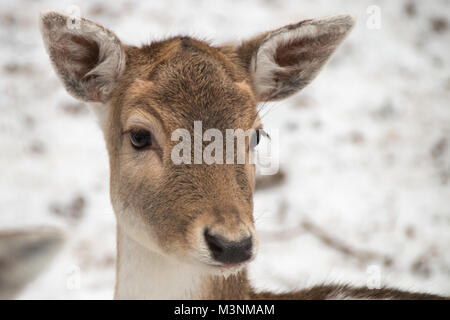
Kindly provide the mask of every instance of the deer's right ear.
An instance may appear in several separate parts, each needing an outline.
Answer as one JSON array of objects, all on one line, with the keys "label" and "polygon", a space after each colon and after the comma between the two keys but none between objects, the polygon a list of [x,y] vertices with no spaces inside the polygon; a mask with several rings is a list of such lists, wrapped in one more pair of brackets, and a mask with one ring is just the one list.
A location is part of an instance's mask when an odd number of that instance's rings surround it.
[{"label": "deer's right ear", "polygon": [[125,53],[119,39],[109,30],[86,19],[76,18],[56,12],[47,12],[40,15],[40,27],[45,47],[55,70],[68,92],[76,98],[83,101],[104,103],[108,101],[111,92],[125,68]]},{"label": "deer's right ear", "polygon": [[258,101],[266,101],[278,100],[288,97],[304,87],[311,82],[354,25],[354,18],[349,15],[343,15],[326,18],[307,20],[272,31],[245,42],[237,48],[237,53],[252,78]]}]

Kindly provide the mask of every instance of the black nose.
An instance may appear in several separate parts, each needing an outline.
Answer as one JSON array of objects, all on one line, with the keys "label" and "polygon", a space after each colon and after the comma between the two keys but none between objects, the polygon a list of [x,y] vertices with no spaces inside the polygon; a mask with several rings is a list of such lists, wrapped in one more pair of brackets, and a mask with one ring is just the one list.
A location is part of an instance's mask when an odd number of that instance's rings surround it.
[{"label": "black nose", "polygon": [[211,252],[214,259],[219,262],[227,264],[234,264],[238,263],[243,262],[250,259],[252,255],[252,238],[251,236],[241,241],[231,241],[227,240],[220,236],[215,235],[211,235],[206,229],[204,235],[207,244]]}]

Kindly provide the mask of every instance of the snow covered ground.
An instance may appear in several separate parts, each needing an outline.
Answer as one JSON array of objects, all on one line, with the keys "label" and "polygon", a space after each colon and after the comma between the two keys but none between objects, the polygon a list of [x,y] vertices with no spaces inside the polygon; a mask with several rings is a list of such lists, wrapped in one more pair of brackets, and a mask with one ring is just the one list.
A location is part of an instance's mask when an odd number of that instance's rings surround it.
[{"label": "snow covered ground", "polygon": [[[69,235],[65,247],[48,270],[26,288],[20,298],[69,299],[111,298],[114,284],[115,242],[115,223],[108,197],[108,163],[102,135],[87,108],[66,94],[52,70],[45,54],[38,29],[38,12],[47,9],[65,11],[72,3],[80,7],[82,15],[109,27],[126,42],[136,45],[182,32],[219,42],[241,40],[258,33],[306,18],[351,12],[358,17],[357,26],[323,71],[310,86],[290,99],[270,106],[271,111],[262,119],[267,130],[280,130],[280,166],[287,177],[278,185],[258,191],[255,196],[255,215],[261,239],[259,256],[250,268],[252,280],[258,288],[277,290],[300,288],[318,283],[342,282],[363,285],[386,285],[450,295],[450,32],[449,27],[450,5],[449,1],[299,1],[113,1],[55,1],[2,1],[0,15],[0,229],[10,229],[44,225],[59,226]],[[381,25],[377,29],[366,10],[374,4],[380,9]]]}]

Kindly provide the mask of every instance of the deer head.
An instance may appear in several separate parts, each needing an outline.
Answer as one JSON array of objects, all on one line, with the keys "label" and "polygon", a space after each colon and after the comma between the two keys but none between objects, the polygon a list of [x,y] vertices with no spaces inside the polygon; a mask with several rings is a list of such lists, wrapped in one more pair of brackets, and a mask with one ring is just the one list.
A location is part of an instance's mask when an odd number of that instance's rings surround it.
[{"label": "deer head", "polygon": [[[257,110],[258,102],[285,99],[310,83],[353,26],[354,19],[347,15],[303,21],[261,35],[237,45],[216,46],[188,37],[175,37],[139,47],[125,45],[108,29],[85,19],[78,19],[75,24],[68,16],[53,11],[41,15],[41,30],[46,49],[56,72],[67,91],[77,99],[91,103],[99,117],[108,150],[110,163],[110,192],[119,230],[150,250],[196,266],[209,273],[227,270],[236,271],[255,256],[257,243],[253,219],[254,165],[249,162],[227,164],[185,163],[175,164],[171,156],[172,150],[179,143],[171,139],[173,131],[184,127],[194,139],[194,121],[202,121],[203,130],[213,128],[226,135],[226,129],[255,130],[246,145],[257,144],[262,126]],[[244,149],[247,160],[253,151],[251,146]]]}]

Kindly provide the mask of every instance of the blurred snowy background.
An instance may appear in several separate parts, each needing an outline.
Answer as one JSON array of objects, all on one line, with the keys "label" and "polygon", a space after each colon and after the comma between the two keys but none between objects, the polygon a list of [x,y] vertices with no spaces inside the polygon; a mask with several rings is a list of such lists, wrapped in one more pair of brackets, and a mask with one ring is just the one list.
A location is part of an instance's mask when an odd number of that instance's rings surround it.
[{"label": "blurred snowy background", "polygon": [[[72,99],[58,82],[43,48],[38,28],[38,13],[47,9],[64,11],[72,4],[79,6],[82,15],[111,28],[125,42],[137,45],[181,32],[212,40],[216,43],[242,40],[255,34],[308,18],[351,12],[358,17],[357,26],[316,80],[303,91],[288,100],[271,105],[271,111],[262,119],[266,129],[280,129],[280,175],[260,179],[255,198],[255,214],[261,244],[258,258],[250,265],[250,275],[256,288],[279,290],[301,288],[323,282],[330,283],[377,284],[450,295],[450,56],[450,1],[323,1],[124,1],[2,1],[0,13],[0,230],[9,230],[40,226],[58,226],[66,231],[67,239],[61,252],[47,269],[21,293],[18,298],[71,299],[112,298],[115,278],[115,222],[108,196],[108,163],[102,135],[86,106]],[[378,7],[380,20],[375,20]]]}]

